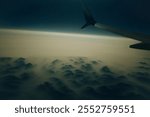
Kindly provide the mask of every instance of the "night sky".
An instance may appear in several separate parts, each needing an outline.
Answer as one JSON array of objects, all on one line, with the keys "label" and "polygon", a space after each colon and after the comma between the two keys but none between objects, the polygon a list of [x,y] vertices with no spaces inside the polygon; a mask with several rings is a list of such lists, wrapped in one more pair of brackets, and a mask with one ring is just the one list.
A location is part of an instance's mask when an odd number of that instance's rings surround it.
[{"label": "night sky", "polygon": [[[80,3],[80,0],[0,0],[0,28],[16,28],[20,29],[39,30],[49,31],[62,32],[70,32],[93,33],[105,33],[92,27],[82,30],[80,29],[83,24],[85,23],[83,14],[83,10]],[[98,22],[110,25],[127,30],[148,33],[149,35],[150,31],[150,16],[149,12],[150,10],[150,6],[149,8],[150,2],[147,0],[84,0],[90,9],[95,18]]]}]

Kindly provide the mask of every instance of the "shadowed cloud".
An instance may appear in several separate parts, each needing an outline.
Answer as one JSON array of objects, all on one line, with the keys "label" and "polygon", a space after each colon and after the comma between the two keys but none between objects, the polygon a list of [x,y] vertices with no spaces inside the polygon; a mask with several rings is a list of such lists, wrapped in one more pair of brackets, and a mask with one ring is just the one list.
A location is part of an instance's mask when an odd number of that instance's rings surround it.
[{"label": "shadowed cloud", "polygon": [[[122,72],[114,72],[115,70],[110,67],[106,65],[100,60],[93,60],[88,58],[80,57],[72,57],[70,58],[66,58],[52,59],[41,65],[36,63],[26,62],[31,60],[23,58],[0,58],[0,93],[3,95],[0,95],[0,99],[109,99],[150,99],[150,92],[149,88],[150,80],[149,76],[150,76],[149,72],[145,69],[137,67],[134,71],[131,71],[126,74]],[[142,64],[143,67],[149,67],[149,63],[139,62],[137,66]],[[139,70],[142,69],[142,71]]]}]

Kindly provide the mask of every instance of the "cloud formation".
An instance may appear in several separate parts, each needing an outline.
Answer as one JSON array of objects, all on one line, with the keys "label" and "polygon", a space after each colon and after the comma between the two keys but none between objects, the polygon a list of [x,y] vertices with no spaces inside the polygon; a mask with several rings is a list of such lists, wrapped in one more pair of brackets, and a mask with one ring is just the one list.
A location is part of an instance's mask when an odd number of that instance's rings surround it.
[{"label": "cloud formation", "polygon": [[0,99],[59,99],[117,99],[150,99],[150,86],[149,88],[150,80],[150,74],[148,69],[142,67],[149,67],[149,60],[145,61],[141,61],[137,63],[137,68],[133,71],[128,71],[128,73],[120,72],[114,72],[115,70],[110,67],[106,65],[100,60],[92,60],[88,58],[82,57],[71,57],[73,58],[57,59],[53,59],[49,62],[44,63],[41,65],[28,62],[26,61],[30,61],[24,58],[0,58]]}]

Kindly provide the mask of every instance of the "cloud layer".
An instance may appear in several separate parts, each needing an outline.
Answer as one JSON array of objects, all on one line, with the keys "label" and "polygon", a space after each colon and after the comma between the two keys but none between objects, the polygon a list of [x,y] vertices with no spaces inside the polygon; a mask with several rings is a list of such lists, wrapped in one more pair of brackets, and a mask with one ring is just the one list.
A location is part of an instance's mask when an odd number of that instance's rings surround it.
[{"label": "cloud layer", "polygon": [[110,67],[106,65],[100,60],[94,60],[89,58],[81,57],[57,58],[58,59],[52,58],[46,62],[40,63],[33,63],[29,60],[24,58],[8,58],[0,58],[0,99],[150,99],[150,86],[149,88],[150,80],[150,75],[149,70],[150,68],[149,59],[143,59],[143,61],[139,61],[136,68],[132,71],[128,71],[128,73],[120,72],[117,73],[115,69]]}]

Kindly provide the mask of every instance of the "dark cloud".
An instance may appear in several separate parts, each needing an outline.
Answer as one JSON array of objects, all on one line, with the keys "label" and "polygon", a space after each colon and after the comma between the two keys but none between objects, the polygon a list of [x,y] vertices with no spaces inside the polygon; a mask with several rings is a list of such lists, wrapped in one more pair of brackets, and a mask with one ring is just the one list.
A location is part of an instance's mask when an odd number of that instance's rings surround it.
[{"label": "dark cloud", "polygon": [[75,68],[71,65],[63,65],[61,69],[64,70],[70,70]]},{"label": "dark cloud", "polygon": [[149,73],[148,72],[144,72],[138,71],[139,72],[135,72],[131,74],[132,76],[137,77],[148,77],[149,75]]},{"label": "dark cloud", "polygon": [[79,65],[81,64],[77,61],[75,61],[74,63],[75,65]]},{"label": "dark cloud", "polygon": [[[53,83],[47,82],[45,82],[37,87],[38,91],[42,91],[40,92],[42,96],[41,95],[41,99],[55,99],[53,100],[60,99],[73,99],[75,94],[74,93],[73,91],[69,89],[66,85],[56,78],[51,78],[50,81],[51,79]],[[59,86],[54,86],[57,85]]]},{"label": "dark cloud", "polygon": [[85,71],[89,71],[93,70],[92,65],[90,64],[83,64],[82,66],[81,64],[81,69]]},{"label": "dark cloud", "polygon": [[54,65],[55,65],[61,62],[60,60],[56,59],[57,60],[53,60],[51,64]]},{"label": "dark cloud", "polygon": [[25,82],[26,81],[30,80],[28,79],[33,79],[35,77],[33,73],[32,72],[33,65],[31,63],[27,63],[24,58],[18,58],[18,59],[3,57],[4,58],[0,58],[0,68],[3,68],[1,69],[0,70],[0,90],[1,96],[0,94],[0,99],[18,99],[18,98],[22,92],[21,93],[21,88]]},{"label": "dark cloud", "polygon": [[48,72],[51,74],[55,74],[55,70],[50,69]]},{"label": "dark cloud", "polygon": [[52,85],[52,84],[48,82],[44,82],[44,83],[38,86],[37,89],[37,90],[43,92],[39,95],[42,95],[41,98],[43,97],[45,99],[60,99],[62,96],[61,92],[57,91]]},{"label": "dark cloud", "polygon": [[150,67],[146,66],[138,66],[138,68],[145,70],[150,70]]},{"label": "dark cloud", "polygon": [[100,82],[104,83],[108,83],[109,84],[115,82],[116,82],[116,79],[118,82],[119,79],[112,75],[108,74],[103,74],[101,75],[97,78],[101,81]]},{"label": "dark cloud", "polygon": [[25,81],[28,80],[33,79],[35,77],[33,73],[31,72],[25,72],[20,75],[20,79],[25,80]]},{"label": "dark cloud", "polygon": [[7,63],[13,60],[11,57],[0,57],[0,63]]},{"label": "dark cloud", "polygon": [[97,65],[99,62],[100,61],[96,61],[94,60],[92,61],[91,62],[91,63]]},{"label": "dark cloud", "polygon": [[17,77],[13,75],[6,75],[8,76],[1,77],[0,80],[0,85],[1,83],[0,88],[0,99],[17,99],[17,95],[18,96],[20,92],[21,80]]},{"label": "dark cloud", "polygon": [[29,69],[33,68],[33,65],[30,63],[28,63],[24,66],[27,66],[24,68]]},{"label": "dark cloud", "polygon": [[82,94],[80,95],[81,97],[80,98],[85,100],[88,99],[98,99],[99,96],[95,89],[92,87],[88,86],[86,87],[82,90]]},{"label": "dark cloud", "polygon": [[147,72],[134,72],[136,73],[132,73],[131,76],[135,78],[137,80],[143,83],[150,84],[150,74]]},{"label": "dark cloud", "polygon": [[[101,61],[94,61],[94,63],[83,58],[77,58],[73,59],[73,58],[69,61],[72,62],[65,65],[64,63],[62,68],[63,72],[66,80],[67,79],[71,85],[73,87],[76,89],[80,88],[80,90],[78,92],[79,96],[78,94],[77,99],[148,99],[141,93],[136,93],[136,87],[138,88],[138,86],[136,86],[132,82],[128,83],[128,77],[118,73],[114,73],[108,66],[102,66],[101,63],[102,65]],[[98,68],[94,69],[95,65],[99,64],[99,62],[101,67],[99,73],[94,71]],[[143,73],[137,73],[139,74],[144,75]],[[74,64],[74,62],[78,63],[79,64]]]},{"label": "dark cloud", "polygon": [[138,62],[143,65],[148,65],[148,63],[144,62]]},{"label": "dark cloud", "polygon": [[68,78],[74,77],[74,75],[73,71],[69,70],[65,70],[64,72],[64,76]]},{"label": "dark cloud", "polygon": [[101,71],[107,73],[112,73],[110,69],[106,66],[105,66],[101,68]]},{"label": "dark cloud", "polygon": [[101,99],[132,99],[132,97],[129,97],[129,94],[132,94],[129,92],[132,92],[133,91],[134,93],[134,87],[131,87],[133,86],[127,83],[126,83],[121,82],[116,84],[105,86],[101,86],[97,88],[98,93]]},{"label": "dark cloud", "polygon": [[5,88],[11,89],[15,89],[19,88],[20,83],[21,85],[21,80],[17,77],[13,75],[9,75],[5,76],[1,78],[2,80],[2,86]]},{"label": "dark cloud", "polygon": [[[140,63],[139,61],[139,65],[138,68],[142,70],[150,70],[150,66],[147,61],[143,62],[142,60]],[[146,60],[148,60],[147,58]]]},{"label": "dark cloud", "polygon": [[61,92],[66,98],[68,95],[68,99],[72,94],[73,96],[73,91],[62,81],[58,78],[53,78],[55,77],[51,78],[50,79],[50,83],[51,81],[53,85],[58,88],[59,92]]},{"label": "dark cloud", "polygon": [[[88,58],[80,57],[70,58],[65,58],[65,60],[61,59],[51,59],[51,61],[41,65],[35,64],[29,62],[24,58],[0,58],[0,93],[3,95],[0,95],[0,99],[106,99],[150,99],[150,92],[149,88],[150,80],[150,75],[147,69],[135,67],[134,71],[129,71],[127,74],[123,72],[113,72],[117,70],[112,69],[99,60],[93,60]],[[145,67],[149,67],[148,61],[138,63],[137,66],[139,65]]]},{"label": "dark cloud", "polygon": [[125,100],[132,99],[148,99],[146,98],[141,94],[136,93],[135,88],[134,86],[133,88],[133,85],[126,83],[121,82],[116,84],[110,85],[105,85],[99,86],[96,88],[95,89],[92,85],[91,87],[88,86],[83,89],[81,93],[83,93],[79,96],[81,96],[80,99],[98,99],[109,100],[113,100],[111,99],[115,100],[118,99],[116,100],[124,99],[122,100],[127,99]]}]

